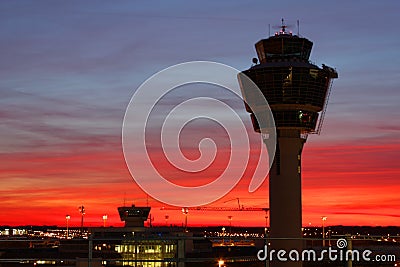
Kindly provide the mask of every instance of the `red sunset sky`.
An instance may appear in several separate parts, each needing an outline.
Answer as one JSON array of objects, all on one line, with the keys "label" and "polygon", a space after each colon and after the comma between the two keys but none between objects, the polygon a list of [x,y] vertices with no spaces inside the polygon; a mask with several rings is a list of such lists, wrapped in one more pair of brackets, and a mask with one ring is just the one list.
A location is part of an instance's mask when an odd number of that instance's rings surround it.
[{"label": "red sunset sky", "polygon": [[[84,205],[86,209],[85,225],[102,226],[102,214],[108,214],[108,225],[121,226],[116,208],[124,203],[146,205],[146,195],[134,182],[125,163],[121,143],[121,130],[126,107],[135,90],[152,75],[171,65],[192,60],[206,60],[220,62],[241,70],[248,69],[255,54],[254,43],[268,36],[268,23],[273,32],[283,16],[291,24],[301,23],[301,34],[315,43],[310,60],[319,65],[324,63],[337,69],[340,77],[334,84],[321,135],[310,135],[303,152],[303,224],[321,225],[321,215],[328,216],[327,225],[400,225],[400,130],[399,55],[400,38],[397,30],[399,3],[394,1],[381,4],[376,1],[340,1],[329,4],[287,1],[288,9],[265,1],[248,1],[241,3],[225,1],[190,4],[178,1],[139,3],[121,1],[118,5],[100,1],[95,5],[79,2],[28,2],[1,1],[0,6],[0,180],[0,225],[65,225],[65,215],[70,214],[72,227],[80,224],[78,206]],[[178,184],[197,185],[209,182],[224,168],[229,147],[224,130],[213,123],[198,122],[184,130],[182,136],[185,155],[194,159],[198,156],[197,143],[204,137],[214,138],[218,148],[217,158],[211,169],[193,176],[175,171],[163,161],[157,166]],[[254,165],[253,157],[243,178],[230,193],[210,206],[221,207],[237,207],[236,197],[245,207],[268,207],[268,180],[254,194],[247,191]],[[188,225],[228,225],[227,216],[233,216],[232,225],[263,226],[265,222],[264,213],[228,212],[224,213],[190,212]],[[184,92],[169,95],[158,109],[149,135],[155,138],[150,154],[156,159],[161,157],[162,150],[155,144],[159,134],[160,116],[184,99],[192,97],[196,88],[183,88]],[[169,223],[182,224],[184,218],[180,211],[160,210],[163,204],[149,197],[155,224],[165,224],[165,215],[169,214]],[[205,89],[202,94],[222,98],[233,104],[249,129],[251,124],[241,102],[219,93],[213,94]],[[250,131],[252,141],[260,137]],[[258,153],[255,147],[251,157]]]}]

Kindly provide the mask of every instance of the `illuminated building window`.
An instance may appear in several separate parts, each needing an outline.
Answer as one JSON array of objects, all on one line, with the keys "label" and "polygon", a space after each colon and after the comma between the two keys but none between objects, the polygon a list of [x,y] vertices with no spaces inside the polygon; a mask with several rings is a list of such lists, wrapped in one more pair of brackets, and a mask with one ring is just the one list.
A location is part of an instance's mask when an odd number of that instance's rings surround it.
[{"label": "illuminated building window", "polygon": [[161,260],[176,258],[177,249],[177,245],[174,241],[162,240],[150,240],[136,241],[134,240],[130,241],[126,240],[128,241],[123,241],[123,244],[114,246],[116,251],[121,254],[122,260],[120,265],[127,266],[160,267],[168,266],[175,267],[177,262],[161,262]]}]

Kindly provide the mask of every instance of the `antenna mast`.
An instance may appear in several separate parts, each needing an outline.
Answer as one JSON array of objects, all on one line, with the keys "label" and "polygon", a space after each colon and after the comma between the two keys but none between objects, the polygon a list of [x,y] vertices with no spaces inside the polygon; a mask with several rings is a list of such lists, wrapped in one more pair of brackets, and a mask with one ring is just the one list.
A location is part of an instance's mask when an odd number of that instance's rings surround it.
[{"label": "antenna mast", "polygon": [[268,33],[268,37],[272,36],[271,35],[270,30],[271,30],[271,26],[272,25],[268,24],[268,28],[269,32]]},{"label": "antenna mast", "polygon": [[282,33],[285,34],[286,28],[287,27],[284,23],[284,18],[281,19],[282,24],[281,27],[282,29]]},{"label": "antenna mast", "polygon": [[300,36],[299,31],[300,33],[299,26],[299,20],[297,20],[297,35]]}]

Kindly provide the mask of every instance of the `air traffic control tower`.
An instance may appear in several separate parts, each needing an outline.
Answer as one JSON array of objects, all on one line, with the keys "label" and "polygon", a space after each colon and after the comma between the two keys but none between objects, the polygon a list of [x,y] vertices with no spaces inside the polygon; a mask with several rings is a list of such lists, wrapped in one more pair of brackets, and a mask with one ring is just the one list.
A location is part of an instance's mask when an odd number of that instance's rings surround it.
[{"label": "air traffic control tower", "polygon": [[[268,102],[275,121],[276,131],[276,154],[269,175],[270,230],[271,244],[268,249],[284,249],[288,252],[292,249],[298,249],[301,255],[302,243],[301,165],[301,156],[303,147],[309,133],[319,133],[321,128],[333,79],[338,77],[338,73],[332,68],[322,64],[322,68],[310,63],[309,58],[313,43],[307,39],[286,31],[286,27],[282,21],[281,30],[268,38],[261,40],[255,44],[258,57],[252,60],[255,65],[239,74],[245,74],[257,85]],[[243,84],[241,84],[243,97],[247,103],[252,103],[253,110],[245,103],[246,109],[251,115],[253,125],[255,132],[268,133],[269,122],[258,122],[254,113],[262,111],[263,107],[257,104],[256,94],[243,89]],[[272,261],[269,266],[301,266],[302,262],[284,262]]]}]

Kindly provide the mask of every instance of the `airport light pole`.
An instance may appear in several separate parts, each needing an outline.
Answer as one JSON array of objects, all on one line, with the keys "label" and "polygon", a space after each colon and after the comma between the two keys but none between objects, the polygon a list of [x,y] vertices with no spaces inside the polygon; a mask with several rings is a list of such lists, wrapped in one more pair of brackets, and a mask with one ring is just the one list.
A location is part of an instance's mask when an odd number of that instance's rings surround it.
[{"label": "airport light pole", "polygon": [[106,215],[103,215],[102,219],[103,217],[103,227],[106,227],[106,222],[108,218],[109,217],[105,214]]},{"label": "airport light pole", "polygon": [[165,216],[165,220],[166,226],[168,226],[168,222],[169,216],[167,213]]},{"label": "airport light pole", "polygon": [[229,231],[229,242],[231,242],[232,228],[232,220],[233,216],[228,216],[229,224],[229,228],[230,226]]},{"label": "airport light pole", "polygon": [[185,232],[187,232],[187,220],[188,212],[189,212],[188,208],[182,208],[182,212],[185,216]]},{"label": "airport light pole", "polygon": [[325,216],[323,216],[321,217],[322,221],[322,241],[323,239],[322,245],[324,248],[325,244],[325,230],[324,226],[325,227],[324,223],[327,219],[327,217]]},{"label": "airport light pole", "polygon": [[78,208],[81,215],[81,235],[83,235],[83,227],[84,221],[85,209],[83,205]]},{"label": "airport light pole", "polygon": [[67,214],[65,218],[66,218],[66,236],[68,240],[69,234],[69,225],[70,215]]}]

